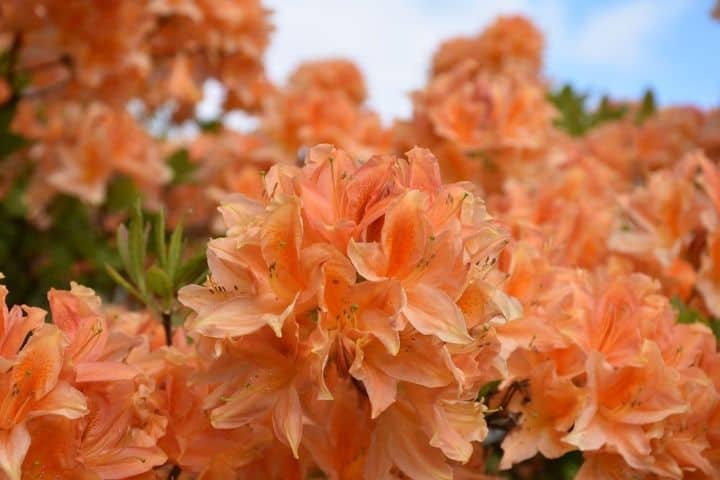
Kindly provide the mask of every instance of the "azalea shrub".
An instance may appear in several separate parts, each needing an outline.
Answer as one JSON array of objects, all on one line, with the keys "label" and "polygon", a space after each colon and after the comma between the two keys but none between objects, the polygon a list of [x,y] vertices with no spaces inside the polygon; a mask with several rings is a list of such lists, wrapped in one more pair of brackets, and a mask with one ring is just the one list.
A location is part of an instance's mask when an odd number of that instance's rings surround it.
[{"label": "azalea shrub", "polygon": [[[368,106],[364,75],[350,60],[335,58],[304,62],[280,85],[267,78],[263,61],[273,28],[271,12],[258,0],[76,0],[0,0],[0,480],[43,479],[225,480],[230,479],[719,479],[720,472],[720,109],[657,105],[652,90],[636,101],[596,100],[574,86],[553,84],[543,73],[544,36],[524,16],[502,16],[477,34],[447,39],[434,52],[425,84],[411,94],[412,114],[388,124]],[[223,102],[215,118],[203,117],[198,106],[208,82],[222,86]],[[243,130],[227,127],[238,114],[252,120]]]}]

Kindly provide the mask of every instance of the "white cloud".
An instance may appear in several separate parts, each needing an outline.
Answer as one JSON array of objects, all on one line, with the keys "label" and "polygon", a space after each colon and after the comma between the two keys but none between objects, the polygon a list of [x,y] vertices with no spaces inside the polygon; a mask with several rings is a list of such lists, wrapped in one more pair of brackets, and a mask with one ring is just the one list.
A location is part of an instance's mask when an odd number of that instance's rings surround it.
[{"label": "white cloud", "polygon": [[500,13],[524,13],[536,21],[546,34],[548,41],[548,59],[576,67],[591,65],[609,69],[619,73],[631,68],[639,68],[652,62],[652,44],[657,34],[685,3],[678,0],[642,0],[618,3],[598,2],[598,6],[583,18],[572,18],[569,1],[553,0],[507,0],[501,1],[419,0],[266,0],[266,4],[275,11],[273,21],[276,27],[266,61],[271,78],[280,84],[301,61],[338,56],[346,57],[356,62],[365,74],[370,93],[370,104],[388,120],[395,116],[407,116],[412,108],[406,94],[424,84],[431,55],[441,41],[452,36],[477,32]]},{"label": "white cloud", "polygon": [[648,61],[652,54],[652,44],[665,25],[688,3],[675,1],[642,0],[633,2],[622,3],[594,11],[577,30],[578,34],[573,53],[577,61],[619,69],[636,67]]},{"label": "white cloud", "polygon": [[407,95],[409,91],[424,85],[427,66],[432,53],[442,40],[463,33],[474,33],[498,14],[527,10],[527,2],[523,0],[510,0],[503,2],[475,2],[471,5],[444,5],[422,6],[418,0],[355,0],[267,0],[267,4],[276,11],[273,19],[276,29],[267,58],[267,66],[274,81],[282,82],[297,64],[305,60],[336,56],[342,56],[354,60],[364,71],[371,95],[370,103],[388,118],[394,115],[406,115],[410,113],[410,104]]}]

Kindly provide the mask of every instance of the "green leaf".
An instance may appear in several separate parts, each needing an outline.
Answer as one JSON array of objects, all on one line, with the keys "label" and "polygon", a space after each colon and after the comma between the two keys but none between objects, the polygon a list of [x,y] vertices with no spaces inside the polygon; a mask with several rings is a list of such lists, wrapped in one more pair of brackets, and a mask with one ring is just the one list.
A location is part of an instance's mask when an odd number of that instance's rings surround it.
[{"label": "green leaf", "polygon": [[[25,192],[30,176],[30,171],[28,170],[18,177],[14,183],[0,203],[5,211],[5,214],[12,218],[21,219],[25,219],[27,215],[27,208],[24,197]],[[1,229],[0,229],[3,233],[5,232]]]},{"label": "green leaf", "polygon": [[147,283],[150,290],[161,297],[166,299],[170,297],[171,298],[173,294],[173,287],[170,278],[166,272],[156,265],[152,265],[146,272]]},{"label": "green leaf", "polygon": [[21,71],[16,71],[13,76],[11,86],[14,91],[19,92],[23,90],[31,84],[32,78],[29,72]]},{"label": "green leaf", "polygon": [[12,68],[13,59],[10,50],[6,50],[0,53],[0,76],[6,76],[10,73],[10,69]]},{"label": "green leaf", "polygon": [[595,111],[590,111],[586,106],[588,94],[576,92],[571,85],[564,85],[561,89],[550,93],[547,98],[555,107],[559,114],[554,123],[557,128],[564,130],[572,136],[582,136],[589,130],[603,123],[618,120],[624,117],[628,111],[627,105],[621,104],[614,104],[606,97],[602,98],[598,107]]},{"label": "green leaf", "polygon": [[9,101],[0,107],[0,132],[9,132],[12,121],[14,117],[17,105],[17,101]]},{"label": "green leaf", "polygon": [[647,89],[644,94],[638,111],[635,118],[636,124],[641,124],[656,113],[657,108],[654,93],[651,89]]},{"label": "green leaf", "polygon": [[172,171],[171,185],[175,185],[187,183],[191,180],[193,174],[198,167],[190,161],[188,150],[183,148],[177,150],[168,157],[167,162]]},{"label": "green leaf", "polygon": [[112,180],[108,186],[105,205],[109,210],[114,212],[130,210],[140,200],[140,193],[132,179],[124,176],[120,176]]},{"label": "green leaf", "polygon": [[128,235],[129,266],[128,271],[131,278],[138,287],[140,292],[145,296],[146,292],[145,278],[143,274],[146,257],[147,239],[147,231],[145,227],[142,211],[138,202],[130,218],[129,224]]},{"label": "green leaf", "polygon": [[198,121],[198,125],[203,132],[212,133],[218,133],[222,129],[223,125],[222,120],[218,119],[212,119],[214,120]]},{"label": "green leaf", "polygon": [[487,399],[490,394],[496,393],[497,389],[501,382],[501,380],[494,380],[488,382],[481,387],[478,393],[477,398],[478,402],[482,399]]},{"label": "green leaf", "polygon": [[161,208],[159,212],[156,215],[153,230],[155,242],[155,248],[159,263],[163,269],[167,269],[167,247],[165,239],[165,220],[164,209]]},{"label": "green leaf", "polygon": [[6,157],[15,152],[27,147],[31,142],[26,138],[11,131],[12,121],[15,115],[18,101],[14,98],[0,106],[0,158]]},{"label": "green leaf", "polygon": [[620,104],[616,105],[612,104],[607,96],[603,96],[597,110],[591,114],[588,126],[591,128],[606,122],[614,121],[622,119],[626,114],[628,110],[627,105]]},{"label": "green leaf", "polygon": [[180,261],[182,252],[183,240],[183,222],[179,221],[172,233],[168,250],[168,256],[167,271],[174,285],[175,284],[176,274],[180,267]]},{"label": "green leaf", "polygon": [[124,269],[129,272],[131,267],[130,266],[130,258],[128,240],[128,231],[126,226],[123,224],[118,227],[116,234],[116,246],[120,256]]},{"label": "green leaf", "polygon": [[202,249],[182,264],[178,272],[174,287],[178,288],[191,283],[196,283],[204,277],[207,271],[206,249]]},{"label": "green leaf", "polygon": [[495,474],[499,472],[499,467],[501,459],[501,453],[496,449],[491,449],[488,453],[485,463],[485,473],[490,474]]},{"label": "green leaf", "polygon": [[559,116],[555,121],[556,126],[574,136],[580,136],[588,129],[588,116],[584,106],[588,95],[577,93],[568,83],[558,91],[550,93],[548,97],[550,101],[558,109]]},{"label": "green leaf", "polygon": [[104,265],[106,272],[111,278],[114,281],[137,299],[144,303],[145,299],[136,288],[131,285],[115,268],[108,264]]},{"label": "green leaf", "polygon": [[717,339],[720,340],[720,319],[710,318],[704,315],[699,311],[686,305],[679,297],[675,296],[671,299],[671,304],[677,312],[677,322],[683,324],[701,323],[706,325],[710,328]]},{"label": "green leaf", "polygon": [[2,132],[0,135],[0,158],[5,157],[28,146],[31,143],[25,138],[16,134],[8,132]]}]

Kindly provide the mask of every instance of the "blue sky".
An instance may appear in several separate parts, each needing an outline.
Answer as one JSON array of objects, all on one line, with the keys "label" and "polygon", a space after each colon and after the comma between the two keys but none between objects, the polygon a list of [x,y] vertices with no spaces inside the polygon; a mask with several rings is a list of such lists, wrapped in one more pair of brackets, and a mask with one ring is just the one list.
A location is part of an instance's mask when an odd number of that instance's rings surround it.
[{"label": "blue sky", "polygon": [[410,104],[406,93],[423,85],[430,56],[441,40],[457,34],[471,34],[480,30],[499,13],[524,13],[534,20],[546,34],[546,75],[556,83],[568,82],[595,95],[606,93],[618,98],[636,98],[648,87],[652,87],[662,104],[693,103],[708,107],[720,105],[720,22],[713,21],[709,14],[714,0],[632,0],[626,1],[512,0],[265,0],[275,12],[273,18],[276,28],[267,57],[267,64],[271,77],[280,83],[301,60],[342,56],[356,61],[364,71],[370,89],[370,105],[379,110],[385,119],[410,114]]}]

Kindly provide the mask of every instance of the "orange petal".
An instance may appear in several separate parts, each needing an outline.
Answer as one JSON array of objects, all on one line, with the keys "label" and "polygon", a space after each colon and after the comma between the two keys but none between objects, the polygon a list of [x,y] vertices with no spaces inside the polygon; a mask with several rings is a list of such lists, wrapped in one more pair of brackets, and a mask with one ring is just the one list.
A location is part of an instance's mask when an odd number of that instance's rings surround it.
[{"label": "orange petal", "polygon": [[427,438],[420,430],[416,419],[404,412],[396,411],[389,411],[388,428],[392,429],[392,436],[388,446],[390,456],[397,467],[410,478],[418,480],[449,480],[453,478],[452,471],[445,461],[442,451],[431,447]]},{"label": "orange petal", "polygon": [[374,281],[381,281],[386,278],[387,266],[387,259],[380,246],[376,243],[370,243],[356,242],[351,239],[348,244],[347,254],[353,265],[359,274],[367,280]]},{"label": "orange petal", "polygon": [[298,459],[299,455],[298,450],[302,434],[303,414],[297,390],[293,385],[281,392],[273,412],[273,426],[276,436],[291,448],[294,458]]},{"label": "orange petal", "polygon": [[362,381],[368,394],[370,401],[372,410],[371,415],[373,419],[377,417],[395,401],[397,393],[397,381],[372,364],[365,360],[365,356],[363,348],[367,342],[366,340],[361,340],[356,343],[356,349],[355,358],[350,368],[349,373],[358,380]]},{"label": "orange petal", "polygon": [[415,189],[407,192],[392,204],[386,214],[381,236],[382,248],[388,259],[387,276],[401,278],[411,272],[417,265],[424,255],[431,231],[427,222],[425,212],[426,194]]},{"label": "orange petal", "polygon": [[421,283],[413,286],[406,290],[407,298],[407,304],[403,310],[404,317],[420,332],[427,335],[434,335],[448,343],[468,344],[473,341],[467,330],[463,313],[453,300],[444,292],[438,289]]},{"label": "orange petal", "polygon": [[7,480],[21,480],[22,472],[22,464],[30,446],[31,439],[24,423],[16,426],[10,431],[4,430],[0,430],[0,470],[7,476]]},{"label": "orange petal", "polygon": [[292,313],[295,305],[294,300],[284,308],[272,301],[263,301],[255,297],[236,297],[226,301],[213,304],[209,302],[207,289],[199,286],[186,286],[180,292],[180,301],[185,305],[197,311],[199,315],[192,324],[195,331],[211,337],[221,338],[246,335],[254,332],[267,325],[273,330],[279,338],[282,334],[282,327],[285,321]]},{"label": "orange petal", "polygon": [[131,380],[137,376],[140,372],[138,368],[121,362],[109,361],[100,361],[96,362],[83,362],[76,365],[76,382],[89,382],[110,381]]},{"label": "orange petal", "polygon": [[63,416],[70,419],[76,419],[88,414],[88,409],[86,399],[84,395],[78,390],[74,388],[68,383],[64,381],[60,381],[51,392],[33,405],[32,411],[28,414],[28,418],[37,417],[50,414]]}]

